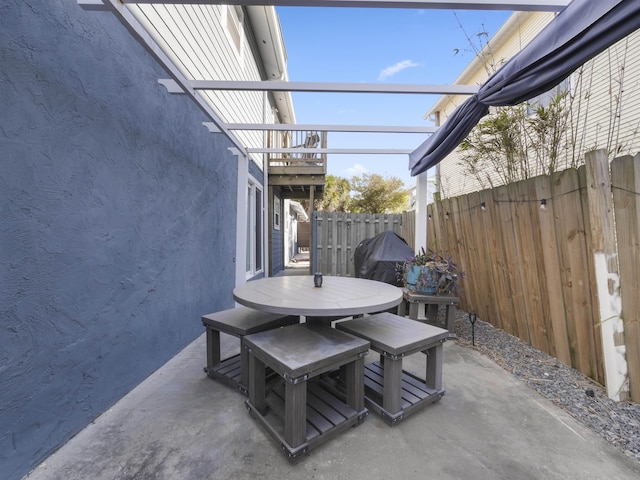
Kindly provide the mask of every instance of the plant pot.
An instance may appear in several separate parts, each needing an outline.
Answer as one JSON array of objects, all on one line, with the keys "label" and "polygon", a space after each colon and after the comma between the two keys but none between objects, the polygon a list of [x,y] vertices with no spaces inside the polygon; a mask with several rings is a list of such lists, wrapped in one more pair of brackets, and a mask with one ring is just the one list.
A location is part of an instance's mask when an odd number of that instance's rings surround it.
[{"label": "plant pot", "polygon": [[412,292],[428,295],[435,295],[439,278],[439,272],[433,267],[425,266],[418,266],[414,265],[407,272],[406,277],[407,289]]}]

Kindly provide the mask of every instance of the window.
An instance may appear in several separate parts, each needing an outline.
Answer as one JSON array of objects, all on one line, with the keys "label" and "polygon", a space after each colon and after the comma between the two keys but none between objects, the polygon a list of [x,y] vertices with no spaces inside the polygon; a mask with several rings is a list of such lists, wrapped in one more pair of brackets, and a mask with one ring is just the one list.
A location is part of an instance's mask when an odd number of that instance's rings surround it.
[{"label": "window", "polygon": [[281,229],[281,201],[279,197],[274,195],[273,212],[274,210],[273,223],[273,227],[276,231]]},{"label": "window", "polygon": [[228,5],[223,11],[226,18],[222,21],[226,26],[226,30],[230,41],[233,46],[238,57],[241,58],[242,52],[243,25],[244,17],[242,6],[236,5]]},{"label": "window", "polygon": [[546,109],[550,106],[552,102],[560,96],[569,92],[570,84],[569,78],[565,78],[560,84],[546,92],[531,99],[527,102],[527,115],[534,115],[537,109],[541,107]]},{"label": "window", "polygon": [[247,216],[246,269],[247,277],[252,277],[263,270],[263,199],[262,190],[256,182],[250,179],[248,185],[247,196],[248,194],[247,205]]}]

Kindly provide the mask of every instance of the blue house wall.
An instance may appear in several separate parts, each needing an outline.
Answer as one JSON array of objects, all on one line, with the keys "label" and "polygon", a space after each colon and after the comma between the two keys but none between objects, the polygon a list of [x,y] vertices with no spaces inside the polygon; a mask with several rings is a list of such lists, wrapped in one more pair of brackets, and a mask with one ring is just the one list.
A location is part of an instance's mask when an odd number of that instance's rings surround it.
[{"label": "blue house wall", "polygon": [[209,133],[201,124],[205,116],[186,96],[170,95],[156,81],[168,75],[109,12],[84,12],[74,0],[1,0],[0,5],[0,437],[0,479],[17,480],[203,332],[200,315],[233,306],[232,291],[235,282],[237,161],[225,136]]}]

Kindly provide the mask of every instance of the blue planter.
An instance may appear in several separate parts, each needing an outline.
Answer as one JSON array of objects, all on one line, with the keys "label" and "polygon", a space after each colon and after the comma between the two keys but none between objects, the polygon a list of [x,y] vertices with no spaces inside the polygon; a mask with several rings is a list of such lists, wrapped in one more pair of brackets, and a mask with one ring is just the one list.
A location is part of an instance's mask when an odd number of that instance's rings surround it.
[{"label": "blue planter", "polygon": [[413,266],[407,273],[406,277],[408,290],[421,294],[432,295],[436,293],[439,276],[438,272],[434,268],[425,266]]}]

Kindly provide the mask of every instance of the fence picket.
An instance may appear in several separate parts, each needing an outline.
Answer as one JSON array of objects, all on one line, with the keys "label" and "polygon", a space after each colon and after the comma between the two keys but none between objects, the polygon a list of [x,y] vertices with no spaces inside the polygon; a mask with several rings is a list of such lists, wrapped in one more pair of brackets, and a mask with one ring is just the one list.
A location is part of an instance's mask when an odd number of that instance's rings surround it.
[{"label": "fence picket", "polygon": [[554,356],[567,365],[571,365],[571,360],[566,325],[566,318],[560,270],[558,246],[554,220],[555,214],[555,204],[552,200],[550,178],[545,176],[533,179],[534,183],[535,198],[541,201],[545,201],[544,208],[539,208],[538,223],[540,238],[540,257],[542,261],[542,274],[540,279],[543,298],[543,317],[541,321],[545,321],[549,347],[548,353]]},{"label": "fence picket", "polygon": [[640,287],[640,155],[634,158],[630,156],[614,159],[611,164],[611,177],[618,244],[618,250],[622,304],[622,316],[624,327],[624,338],[619,340],[626,345],[626,356],[631,398],[640,403],[640,299],[638,295]]}]

